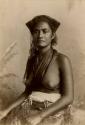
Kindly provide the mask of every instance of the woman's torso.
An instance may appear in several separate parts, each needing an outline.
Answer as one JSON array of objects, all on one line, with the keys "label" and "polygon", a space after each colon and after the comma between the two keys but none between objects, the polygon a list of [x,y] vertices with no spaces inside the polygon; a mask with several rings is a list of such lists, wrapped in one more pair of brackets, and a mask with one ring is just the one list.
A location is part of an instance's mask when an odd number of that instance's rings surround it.
[{"label": "woman's torso", "polygon": [[59,88],[60,78],[60,74],[58,60],[58,55],[54,55],[54,56],[51,61],[44,76],[42,82],[43,86],[47,89],[51,90],[55,90]]},{"label": "woman's torso", "polygon": [[[30,85],[31,91],[36,91],[51,92],[59,92],[60,90],[59,91],[60,87],[60,80],[61,82],[60,74],[60,70],[58,56],[59,56],[58,52],[54,50],[53,53],[51,60],[48,62],[46,69],[42,69],[40,70],[44,70],[39,72],[36,78],[35,79],[34,75],[32,81]],[[35,68],[34,67],[34,72],[36,72]],[[43,76],[42,73],[43,72],[44,71],[44,72]],[[34,65],[36,63],[35,61]]]}]

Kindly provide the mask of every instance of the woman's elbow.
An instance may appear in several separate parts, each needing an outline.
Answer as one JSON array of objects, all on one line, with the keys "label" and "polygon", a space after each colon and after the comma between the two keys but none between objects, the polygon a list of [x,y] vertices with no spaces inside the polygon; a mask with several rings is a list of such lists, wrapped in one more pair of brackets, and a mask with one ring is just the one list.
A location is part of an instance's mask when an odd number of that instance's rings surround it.
[{"label": "woman's elbow", "polygon": [[68,104],[72,104],[74,99],[72,98],[70,98],[68,102],[70,103]]},{"label": "woman's elbow", "polygon": [[67,101],[68,105],[73,103],[74,98],[73,94],[71,95],[66,97],[67,99]]},{"label": "woman's elbow", "polygon": [[63,95],[65,98],[66,102],[68,105],[73,103],[74,97],[74,91],[72,90],[73,91],[70,90],[68,91],[63,93]]},{"label": "woman's elbow", "polygon": [[73,94],[71,95],[66,95],[68,94],[62,96],[65,103],[65,105],[69,105],[73,103],[74,98]]}]

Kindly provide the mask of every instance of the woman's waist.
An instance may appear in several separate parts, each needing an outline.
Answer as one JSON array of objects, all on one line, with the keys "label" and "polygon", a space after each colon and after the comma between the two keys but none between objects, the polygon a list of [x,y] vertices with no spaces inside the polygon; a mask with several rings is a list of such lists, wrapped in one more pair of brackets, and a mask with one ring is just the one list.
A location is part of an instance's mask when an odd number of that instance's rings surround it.
[{"label": "woman's waist", "polygon": [[[49,93],[38,91],[33,91],[24,102],[27,103],[25,102],[30,103],[28,104],[32,106],[32,108],[41,110],[48,107],[49,106],[55,102],[59,99],[60,99],[61,95],[58,93]],[[23,104],[24,104],[24,103],[23,102]]]},{"label": "woman's waist", "polygon": [[51,92],[47,93],[49,92],[38,91],[34,91],[29,95],[29,99],[33,100],[31,101],[43,102],[47,101],[51,103],[52,103],[58,100],[59,98],[60,100],[61,94],[58,92],[54,93],[56,92]]}]

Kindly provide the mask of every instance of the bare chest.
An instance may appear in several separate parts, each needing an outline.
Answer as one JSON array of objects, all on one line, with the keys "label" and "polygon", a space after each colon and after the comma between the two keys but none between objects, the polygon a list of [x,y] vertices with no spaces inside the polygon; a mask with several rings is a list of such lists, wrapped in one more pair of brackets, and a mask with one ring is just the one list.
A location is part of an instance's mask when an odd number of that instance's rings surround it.
[{"label": "bare chest", "polygon": [[50,67],[48,67],[43,79],[42,83],[45,87],[49,89],[53,89],[53,88],[57,87],[60,81],[60,74],[59,76],[60,72],[59,74],[59,68],[58,63],[56,59],[52,60],[49,66]]}]

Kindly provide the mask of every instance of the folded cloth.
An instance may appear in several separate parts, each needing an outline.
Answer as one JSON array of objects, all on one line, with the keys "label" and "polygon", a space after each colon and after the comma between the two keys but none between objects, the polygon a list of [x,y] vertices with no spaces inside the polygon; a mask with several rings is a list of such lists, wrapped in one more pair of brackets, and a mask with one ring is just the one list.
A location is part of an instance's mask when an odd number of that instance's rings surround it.
[{"label": "folded cloth", "polygon": [[46,102],[44,101],[52,102],[52,103],[58,100],[59,98],[60,100],[61,95],[58,93],[46,93],[38,91],[33,91],[29,97],[31,100],[39,102]]},{"label": "folded cloth", "polygon": [[29,95],[29,99],[28,97],[30,103],[33,109],[34,108],[41,110],[48,107],[49,106],[56,101],[61,97],[59,93],[46,93],[38,91],[34,91]]}]

